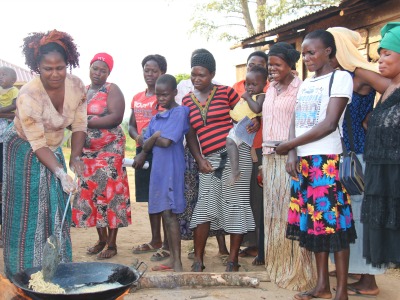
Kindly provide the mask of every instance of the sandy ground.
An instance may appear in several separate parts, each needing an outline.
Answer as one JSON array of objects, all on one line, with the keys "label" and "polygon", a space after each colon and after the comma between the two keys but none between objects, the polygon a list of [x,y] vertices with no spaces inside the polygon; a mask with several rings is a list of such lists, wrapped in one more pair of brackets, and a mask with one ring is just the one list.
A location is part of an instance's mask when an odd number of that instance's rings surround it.
[{"label": "sandy ground", "polygon": [[[145,289],[137,290],[125,296],[124,300],[137,299],[250,299],[292,299],[295,292],[281,289],[271,282],[262,282],[258,288],[236,287],[194,288],[178,288],[170,290],[162,289]],[[149,275],[155,275],[156,272],[151,271],[151,267],[160,263],[150,262],[151,253],[136,255],[132,254],[131,250],[133,246],[150,241],[150,229],[146,203],[136,203],[133,199],[132,206],[132,223],[129,227],[120,229],[118,235],[117,241],[118,249],[118,255],[108,260],[108,262],[130,265],[138,261],[143,261],[149,266],[144,276]],[[76,262],[97,261],[95,257],[86,255],[86,249],[97,241],[97,235],[94,228],[84,229],[71,228],[71,232],[73,244],[73,260]],[[377,281],[380,288],[381,292],[377,299],[400,300],[399,290],[400,282],[400,272],[389,271],[386,275],[377,276]],[[210,238],[206,248],[205,271],[210,272],[222,272],[226,269],[222,264],[221,260],[217,255],[218,250],[215,238]],[[182,241],[182,259],[184,271],[190,271],[192,260],[187,259],[187,254],[192,246],[192,241]],[[240,258],[241,267],[240,271],[264,271],[264,266],[252,266],[251,262],[253,258]],[[130,182],[131,191],[131,195],[134,195],[134,182],[133,171],[129,170],[128,174]],[[0,259],[0,274],[4,274],[3,260]],[[331,286],[335,286],[335,279],[331,277]],[[361,297],[353,296],[349,299],[358,299]],[[227,243],[229,247],[229,237],[226,237]],[[0,257],[2,256],[2,249],[0,249]]]}]

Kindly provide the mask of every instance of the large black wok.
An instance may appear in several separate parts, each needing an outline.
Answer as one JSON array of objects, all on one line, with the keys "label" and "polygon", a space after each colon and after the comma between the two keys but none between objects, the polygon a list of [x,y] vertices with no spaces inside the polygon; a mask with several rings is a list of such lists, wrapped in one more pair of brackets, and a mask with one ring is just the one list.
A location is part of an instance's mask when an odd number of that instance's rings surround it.
[{"label": "large black wok", "polygon": [[67,291],[77,285],[99,283],[104,283],[111,278],[122,285],[122,286],[102,291],[89,293],[73,294],[49,294],[36,292],[28,288],[28,284],[31,274],[41,270],[41,267],[30,268],[16,274],[12,279],[13,283],[22,290],[29,297],[35,300],[49,300],[53,299],[78,300],[96,299],[109,300],[115,299],[129,289],[133,283],[137,282],[145,272],[147,268],[142,272],[138,271],[143,262],[138,265],[137,269],[118,264],[98,262],[81,262],[77,263],[60,263],[52,280],[53,283],[57,284]]}]

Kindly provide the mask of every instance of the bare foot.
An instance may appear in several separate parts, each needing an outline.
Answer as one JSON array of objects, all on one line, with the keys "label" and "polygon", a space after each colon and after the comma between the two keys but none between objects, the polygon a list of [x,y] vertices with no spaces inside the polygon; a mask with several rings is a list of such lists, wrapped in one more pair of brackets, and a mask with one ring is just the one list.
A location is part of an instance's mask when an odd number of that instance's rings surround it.
[{"label": "bare foot", "polygon": [[115,246],[108,246],[107,249],[104,250],[97,255],[97,259],[100,260],[109,259],[116,255],[117,255],[117,247]]},{"label": "bare foot", "polygon": [[100,253],[105,247],[107,243],[106,241],[97,241],[95,245],[87,249],[87,254],[90,255],[94,255]]},{"label": "bare foot", "polygon": [[237,174],[233,174],[233,172],[226,181],[225,184],[228,186],[233,186],[237,180],[238,181],[240,178],[241,174],[239,171]]}]

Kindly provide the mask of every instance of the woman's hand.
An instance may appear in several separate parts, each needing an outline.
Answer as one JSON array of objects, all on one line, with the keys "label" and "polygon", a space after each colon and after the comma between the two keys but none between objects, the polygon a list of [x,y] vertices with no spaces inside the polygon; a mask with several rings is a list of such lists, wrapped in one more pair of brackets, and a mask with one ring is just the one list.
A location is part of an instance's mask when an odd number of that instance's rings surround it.
[{"label": "woman's hand", "polygon": [[213,167],[212,166],[208,160],[204,158],[202,158],[198,163],[199,172],[204,173],[210,173],[214,171]]},{"label": "woman's hand", "polygon": [[300,173],[299,165],[297,155],[297,151],[294,149],[293,149],[289,151],[286,166],[286,172],[293,177],[297,178],[298,177],[298,173]]},{"label": "woman's hand", "polygon": [[134,157],[134,161],[132,165],[133,168],[138,169],[142,169],[145,162],[147,156],[145,152],[142,151]]},{"label": "woman's hand", "polygon": [[287,155],[288,153],[292,148],[289,141],[279,143],[275,150],[275,152],[279,155]]},{"label": "woman's hand", "polygon": [[83,174],[85,166],[83,162],[79,156],[73,158],[71,157],[69,162],[69,166],[72,171],[79,176],[80,176]]},{"label": "woman's hand", "polygon": [[144,143],[144,141],[142,135],[137,135],[136,140],[135,138],[136,144],[137,145],[143,145]]},{"label": "woman's hand", "polygon": [[248,125],[246,129],[249,134],[251,133],[255,133],[259,130],[260,126],[260,122],[258,117],[256,117],[252,119],[252,124]]},{"label": "woman's hand", "polygon": [[77,185],[74,181],[71,176],[70,176],[61,168],[56,168],[55,173],[54,173],[56,176],[60,181],[64,192],[67,193],[74,193],[78,190],[78,186]]}]

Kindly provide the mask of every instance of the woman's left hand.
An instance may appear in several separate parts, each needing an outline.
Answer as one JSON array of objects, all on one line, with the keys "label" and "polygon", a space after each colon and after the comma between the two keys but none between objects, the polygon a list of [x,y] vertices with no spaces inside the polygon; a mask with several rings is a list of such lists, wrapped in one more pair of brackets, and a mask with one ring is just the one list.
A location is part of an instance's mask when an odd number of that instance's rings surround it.
[{"label": "woman's left hand", "polygon": [[72,156],[70,159],[69,166],[72,171],[79,176],[80,176],[83,174],[85,166],[83,162],[80,157],[76,157],[72,158]]},{"label": "woman's left hand", "polygon": [[290,142],[286,141],[288,142],[283,142],[278,145],[275,150],[275,152],[279,155],[287,155],[290,150],[292,149],[290,145]]},{"label": "woman's left hand", "polygon": [[259,117],[256,117],[252,119],[252,124],[248,125],[247,128],[246,127],[248,133],[251,134],[249,133],[254,133],[258,131],[260,127],[260,122],[258,118]]}]

